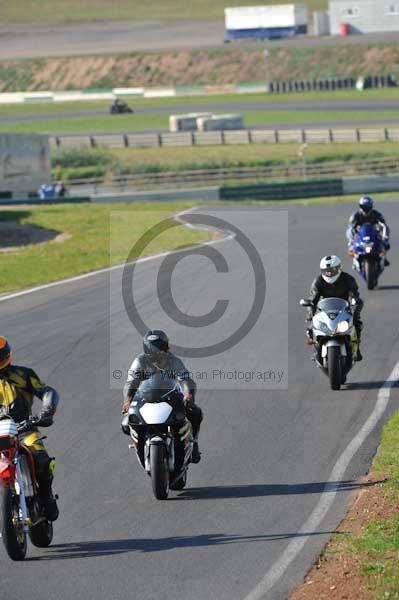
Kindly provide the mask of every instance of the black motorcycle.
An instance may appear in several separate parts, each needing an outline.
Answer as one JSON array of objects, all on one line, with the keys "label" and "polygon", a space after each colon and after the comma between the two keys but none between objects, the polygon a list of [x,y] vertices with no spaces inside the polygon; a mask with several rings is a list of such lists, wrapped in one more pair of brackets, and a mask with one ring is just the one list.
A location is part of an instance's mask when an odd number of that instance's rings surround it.
[{"label": "black motorcycle", "polygon": [[135,449],[140,463],[147,473],[151,477],[154,496],[161,500],[168,498],[169,489],[180,490],[185,487],[187,480],[187,470],[192,457],[193,441],[192,427],[186,416],[183,394],[180,384],[174,379],[168,378],[161,372],[142,382],[135,394],[128,412],[128,423],[133,443],[130,447]]},{"label": "black motorcycle", "polygon": [[122,114],[133,113],[134,111],[124,102],[118,101],[114,101],[110,108],[110,114]]}]

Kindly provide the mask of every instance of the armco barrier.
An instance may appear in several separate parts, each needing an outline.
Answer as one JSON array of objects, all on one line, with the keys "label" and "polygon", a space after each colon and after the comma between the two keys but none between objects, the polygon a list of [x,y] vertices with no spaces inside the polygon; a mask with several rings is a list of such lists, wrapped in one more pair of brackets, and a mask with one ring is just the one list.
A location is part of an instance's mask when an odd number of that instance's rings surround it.
[{"label": "armco barrier", "polygon": [[226,200],[262,199],[267,200],[284,200],[300,198],[331,196],[336,196],[343,195],[343,186],[342,179],[334,179],[332,180],[306,181],[298,181],[286,183],[258,184],[251,185],[223,186],[220,189],[220,200]]},{"label": "armco barrier", "polygon": [[[155,132],[145,133],[135,133],[131,132],[119,133],[85,134],[75,134],[60,135],[49,138],[52,146],[62,147],[67,146],[101,146],[124,147],[130,146],[143,147],[194,145],[220,145],[234,143],[231,132],[219,130],[213,131],[193,131],[191,136],[182,136],[180,132],[174,133]],[[345,143],[362,142],[399,141],[399,127],[362,128],[298,129],[261,129],[257,130],[243,129],[234,130],[237,143],[327,143],[333,143],[340,142]],[[163,143],[165,137],[167,142]]]}]

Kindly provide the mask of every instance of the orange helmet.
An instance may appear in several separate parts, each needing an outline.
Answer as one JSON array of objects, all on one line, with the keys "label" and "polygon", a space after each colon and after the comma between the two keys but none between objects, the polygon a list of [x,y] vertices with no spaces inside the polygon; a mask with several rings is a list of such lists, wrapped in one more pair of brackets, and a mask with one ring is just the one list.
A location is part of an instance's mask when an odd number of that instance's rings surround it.
[{"label": "orange helmet", "polygon": [[0,370],[1,370],[5,368],[11,364],[11,349],[6,338],[0,336]]}]

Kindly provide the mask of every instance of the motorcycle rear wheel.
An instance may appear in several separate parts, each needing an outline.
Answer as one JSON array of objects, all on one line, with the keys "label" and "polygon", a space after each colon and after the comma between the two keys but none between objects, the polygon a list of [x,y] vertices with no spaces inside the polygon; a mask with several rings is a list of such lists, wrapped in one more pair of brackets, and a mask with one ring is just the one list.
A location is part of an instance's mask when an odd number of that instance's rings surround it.
[{"label": "motorcycle rear wheel", "polygon": [[166,451],[163,444],[151,444],[150,449],[150,462],[152,486],[154,495],[156,499],[161,500],[167,499],[169,491],[169,472]]},{"label": "motorcycle rear wheel", "polygon": [[18,499],[10,488],[0,487],[0,529],[4,545],[8,555],[12,560],[17,561],[25,560],[27,548],[27,543],[26,534],[23,530],[23,526],[20,522]]}]

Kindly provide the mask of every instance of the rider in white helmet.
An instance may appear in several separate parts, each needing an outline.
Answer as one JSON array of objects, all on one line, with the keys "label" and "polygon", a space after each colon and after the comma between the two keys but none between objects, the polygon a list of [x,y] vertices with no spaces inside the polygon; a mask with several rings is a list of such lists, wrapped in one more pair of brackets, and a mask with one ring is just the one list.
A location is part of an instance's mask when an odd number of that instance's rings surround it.
[{"label": "rider in white helmet", "polygon": [[[348,301],[352,298],[356,300],[356,306],[354,312],[354,324],[357,334],[359,343],[357,357],[358,361],[362,360],[362,356],[360,352],[360,343],[362,327],[362,323],[360,313],[363,307],[363,300],[360,298],[358,286],[355,279],[350,274],[343,272],[340,258],[335,255],[329,255],[322,258],[320,262],[320,266],[321,274],[315,278],[311,286],[309,298],[313,301],[313,307],[308,315],[307,321],[311,321],[313,315],[319,300],[323,298],[337,297]],[[307,329],[308,336],[312,335],[311,330]]]}]

